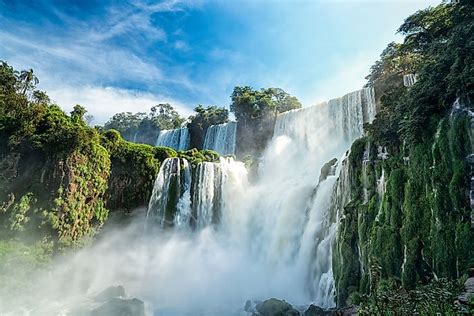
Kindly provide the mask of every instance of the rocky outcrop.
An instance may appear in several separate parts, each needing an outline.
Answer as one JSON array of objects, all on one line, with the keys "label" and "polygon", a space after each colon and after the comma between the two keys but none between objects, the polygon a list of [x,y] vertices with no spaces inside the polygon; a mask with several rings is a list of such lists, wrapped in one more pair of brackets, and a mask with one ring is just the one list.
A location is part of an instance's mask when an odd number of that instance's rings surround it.
[{"label": "rocky outcrop", "polygon": [[74,244],[84,237],[90,236],[103,225],[107,216],[107,210],[104,206],[104,199],[110,167],[110,161],[107,151],[97,143],[91,143],[87,153],[77,150],[62,156],[50,155],[46,153],[32,150],[22,154],[13,152],[0,158],[0,206],[2,210],[0,217],[0,228],[3,223],[1,235],[15,234],[20,236],[22,232],[44,236],[51,237],[54,241],[58,240],[61,245],[69,245]]},{"label": "rocky outcrop", "polygon": [[470,308],[474,308],[474,268],[469,270],[469,278],[465,281],[464,286],[464,292],[463,292],[459,295],[457,301],[461,304],[469,306]]},{"label": "rocky outcrop", "polygon": [[330,315],[326,312],[328,311],[323,310],[321,307],[311,304],[308,308],[303,314],[305,316],[317,316]]},{"label": "rocky outcrop", "polygon": [[325,163],[321,169],[319,180],[319,184],[320,183],[328,178],[328,176],[334,176],[338,160],[336,159],[338,158],[334,158],[329,161]]},{"label": "rocky outcrop", "polygon": [[254,315],[269,316],[299,316],[300,314],[298,310],[294,309],[292,305],[283,300],[279,300],[275,298],[271,298],[260,303],[256,307],[257,312],[259,312]]},{"label": "rocky outcrop", "polygon": [[[107,288],[93,297],[91,301],[89,298],[80,306],[71,311],[69,315],[76,316],[145,316],[145,307],[144,302],[136,298],[128,298],[123,286],[112,286]],[[53,310],[49,312],[53,315]]]},{"label": "rocky outcrop", "polygon": [[90,312],[90,316],[144,316],[145,312],[144,303],[140,300],[135,298],[133,299],[113,298]]},{"label": "rocky outcrop", "polygon": [[100,302],[104,302],[110,300],[114,298],[122,298],[126,297],[126,295],[124,287],[119,285],[120,286],[112,286],[104,290],[98,294],[94,297],[94,300]]},{"label": "rocky outcrop", "polygon": [[[405,149],[394,146],[388,148],[389,156],[380,157],[376,151],[378,144],[367,137],[353,143],[348,160],[347,182],[342,191],[351,193],[346,203],[335,201],[340,219],[337,238],[333,253],[333,267],[337,291],[337,304],[344,307],[351,293],[367,294],[375,292],[389,280],[396,287],[402,287],[409,290],[440,278],[457,279],[469,268],[471,259],[474,255],[472,244],[474,236],[470,220],[471,212],[469,196],[470,170],[465,158],[472,150],[468,134],[470,119],[465,115],[450,115],[440,120],[435,134],[425,141]],[[373,145],[367,147],[369,140]]]}]

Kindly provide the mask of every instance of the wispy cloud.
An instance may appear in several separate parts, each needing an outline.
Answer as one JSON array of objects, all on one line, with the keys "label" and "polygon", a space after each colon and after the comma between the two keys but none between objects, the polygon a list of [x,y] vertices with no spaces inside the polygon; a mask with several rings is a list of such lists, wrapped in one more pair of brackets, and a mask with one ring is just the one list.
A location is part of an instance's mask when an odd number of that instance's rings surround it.
[{"label": "wispy cloud", "polygon": [[179,101],[165,96],[155,95],[151,93],[108,87],[103,88],[99,87],[90,86],[76,87],[65,86],[61,87],[51,87],[48,92],[53,101],[61,105],[67,111],[71,111],[75,104],[80,104],[86,107],[89,113],[94,116],[93,124],[104,124],[113,114],[121,112],[148,112],[152,106],[161,103],[168,103],[173,104],[179,113],[185,117],[191,115],[191,110]]},{"label": "wispy cloud", "polygon": [[0,59],[5,60],[18,69],[33,68],[40,79],[40,89],[47,90],[56,101],[69,109],[76,103],[86,106],[100,123],[118,111],[144,111],[158,102],[172,102],[184,113],[197,104],[228,105],[233,86],[250,85],[256,88],[273,86],[282,88],[295,95],[306,105],[337,96],[361,87],[371,65],[377,58],[384,45],[394,39],[394,32],[405,16],[426,4],[407,2],[400,4],[387,0],[375,3],[346,1],[342,2],[304,1],[297,4],[287,1],[244,1],[168,0],[161,1],[143,0],[120,1],[112,0],[96,1],[94,5],[85,5],[81,1],[67,3],[63,1],[7,2],[0,0]]},{"label": "wispy cloud", "polygon": [[[200,88],[189,77],[187,72],[182,69],[170,71],[165,61],[168,57],[157,51],[150,55],[146,50],[157,42],[166,44],[168,39],[166,31],[153,21],[153,16],[160,13],[181,11],[200,3],[167,0],[159,3],[150,4],[144,1],[136,1],[121,5],[108,6],[101,15],[82,19],[67,13],[61,8],[51,5],[47,8],[63,25],[37,28],[33,22],[17,23],[10,21],[0,13],[0,24],[12,26],[0,29],[0,57],[19,69],[34,68],[40,79],[40,88],[46,90],[58,103],[68,109],[77,103],[86,106],[96,118],[97,122],[103,122],[116,112],[123,111],[145,111],[158,102],[171,102],[185,115],[190,113],[181,101],[165,96],[173,93],[168,89],[169,84],[195,93]],[[168,45],[182,51],[188,49],[187,42],[178,40]]]}]

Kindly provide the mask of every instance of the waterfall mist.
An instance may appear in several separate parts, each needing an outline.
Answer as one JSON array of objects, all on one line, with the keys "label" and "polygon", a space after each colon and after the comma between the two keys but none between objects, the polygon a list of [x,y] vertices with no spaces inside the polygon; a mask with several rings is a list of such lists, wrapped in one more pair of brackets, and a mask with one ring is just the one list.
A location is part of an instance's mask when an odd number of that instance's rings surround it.
[{"label": "waterfall mist", "polygon": [[[249,183],[244,165],[230,158],[222,158],[219,163],[200,163],[192,176],[189,164],[184,159],[172,158],[165,161],[156,180],[146,219],[133,224],[129,228],[104,232],[95,246],[83,250],[59,263],[52,271],[35,282],[36,287],[49,290],[33,294],[28,299],[51,295],[49,302],[62,298],[57,305],[49,303],[48,308],[70,310],[80,297],[89,296],[111,285],[123,285],[130,295],[144,300],[149,314],[166,315],[245,315],[243,308],[246,300],[262,300],[272,297],[283,298],[298,307],[312,303],[325,307],[334,307],[334,282],[332,272],[332,246],[337,228],[337,208],[332,205],[334,194],[346,194],[345,181],[338,178],[344,165],[343,158],[351,143],[363,133],[363,123],[372,120],[375,114],[375,103],[372,89],[364,89],[321,104],[284,113],[277,117],[273,138],[266,149],[255,182]],[[320,171],[324,164],[335,157],[340,160],[331,165],[327,175],[322,176]]]}]

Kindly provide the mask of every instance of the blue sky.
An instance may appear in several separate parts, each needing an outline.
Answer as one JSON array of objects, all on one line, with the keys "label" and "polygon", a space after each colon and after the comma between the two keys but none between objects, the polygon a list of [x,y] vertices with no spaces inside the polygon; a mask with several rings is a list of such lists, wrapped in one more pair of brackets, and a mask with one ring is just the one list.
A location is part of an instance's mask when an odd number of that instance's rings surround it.
[{"label": "blue sky", "polygon": [[156,1],[135,0],[131,1],[103,0],[62,1],[22,0],[0,0],[0,60],[4,60],[19,69],[33,68],[40,80],[40,88],[47,91],[52,98],[67,110],[77,103],[84,105],[95,118],[95,123],[103,123],[116,112],[129,111],[147,111],[152,105],[162,102],[170,102],[184,115],[189,115],[196,104],[228,106],[233,87],[237,85],[249,85],[255,88],[280,87],[299,98],[307,106],[361,88],[371,66],[389,41],[400,40],[396,30],[406,16],[422,8],[440,3],[440,1],[392,0],[274,1],[267,0],[189,1],[172,0]]}]

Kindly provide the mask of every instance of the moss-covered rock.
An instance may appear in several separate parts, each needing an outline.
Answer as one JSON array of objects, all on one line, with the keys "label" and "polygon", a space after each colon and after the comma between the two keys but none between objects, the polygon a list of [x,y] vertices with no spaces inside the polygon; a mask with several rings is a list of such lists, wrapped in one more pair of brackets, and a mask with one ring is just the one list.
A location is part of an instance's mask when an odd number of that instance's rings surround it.
[{"label": "moss-covered rock", "polygon": [[279,300],[275,298],[271,298],[260,303],[256,305],[256,310],[258,311],[258,315],[267,316],[298,316],[301,314],[295,309],[294,309],[292,305],[283,300]]},{"label": "moss-covered rock", "polygon": [[[440,120],[436,132],[429,141],[415,144],[404,150],[391,150],[388,158],[371,154],[369,162],[362,163],[363,151],[369,141],[366,137],[355,142],[348,157],[350,180],[351,201],[341,209],[341,217],[333,262],[339,306],[346,304],[348,296],[353,292],[369,295],[374,293],[388,280],[407,289],[413,289],[421,284],[429,283],[437,277],[452,279],[460,278],[469,266],[469,258],[474,258],[474,250],[471,246],[474,242],[474,235],[470,225],[469,183],[470,177],[467,167],[466,158],[472,150],[468,134],[470,127],[469,118],[461,112]],[[376,140],[372,139],[372,145],[377,146]],[[363,181],[364,177],[375,179]],[[364,196],[363,186],[368,197]]]},{"label": "moss-covered rock", "polygon": [[110,130],[104,133],[102,141],[104,145],[109,151],[111,163],[111,169],[110,176],[108,180],[108,187],[106,201],[108,208],[116,212],[129,213],[134,209],[147,204],[150,197],[155,179],[160,167],[161,162],[168,158],[177,156],[177,153],[173,149],[165,147],[156,147],[144,144],[136,144],[123,140],[118,132],[114,130]]}]

